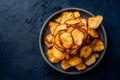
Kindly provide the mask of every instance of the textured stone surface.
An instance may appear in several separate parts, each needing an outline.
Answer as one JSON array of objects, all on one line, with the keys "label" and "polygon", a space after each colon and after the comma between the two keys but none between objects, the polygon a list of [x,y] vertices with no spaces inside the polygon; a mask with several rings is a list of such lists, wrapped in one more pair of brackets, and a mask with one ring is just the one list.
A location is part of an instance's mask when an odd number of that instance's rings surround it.
[{"label": "textured stone surface", "polygon": [[[120,0],[0,0],[0,80],[74,80],[107,80],[105,79],[112,80],[120,80],[119,74],[120,70],[120,36],[119,38],[120,30]],[[108,39],[108,48],[105,56],[101,63],[94,69],[91,71],[85,74],[81,75],[76,75],[72,76],[64,75],[52,69],[43,59],[40,53],[38,41],[39,36],[39,32],[44,21],[54,12],[67,7],[76,7],[85,9],[93,13],[94,14],[99,14],[104,16],[104,19],[103,24],[105,27],[107,33]]]}]

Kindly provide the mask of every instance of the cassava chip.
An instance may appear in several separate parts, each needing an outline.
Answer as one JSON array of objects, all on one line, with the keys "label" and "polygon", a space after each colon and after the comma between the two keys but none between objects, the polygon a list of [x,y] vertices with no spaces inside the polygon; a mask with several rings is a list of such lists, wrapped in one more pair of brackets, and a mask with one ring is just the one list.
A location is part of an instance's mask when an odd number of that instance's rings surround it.
[{"label": "cassava chip", "polygon": [[54,46],[52,49],[52,54],[56,59],[60,61],[64,59],[64,53],[56,48]]},{"label": "cassava chip", "polygon": [[71,33],[65,32],[61,34],[60,37],[61,42],[63,46],[63,47],[68,48],[70,48],[73,43],[73,40],[70,34]]},{"label": "cassava chip", "polygon": [[80,19],[70,19],[72,20],[68,20],[64,23],[71,25],[76,24],[80,22]]},{"label": "cassava chip", "polygon": [[90,55],[92,52],[92,48],[89,46],[84,46],[84,47],[80,49],[80,57],[87,58],[89,55],[90,57]]},{"label": "cassava chip", "polygon": [[62,59],[61,66],[63,69],[64,70],[66,70],[70,67],[72,66],[69,64],[69,60],[64,59],[63,61]]},{"label": "cassava chip", "polygon": [[52,54],[52,50],[50,49],[48,49],[46,55],[47,53],[48,60],[52,63],[58,63],[59,61],[59,59],[55,58]]},{"label": "cassava chip", "polygon": [[88,29],[88,33],[91,37],[96,38],[100,37],[99,36],[98,32],[96,30],[89,28]]},{"label": "cassava chip", "polygon": [[60,26],[59,24],[55,30],[54,35],[56,35],[60,30],[64,30],[67,29],[67,25],[65,24],[61,24]]},{"label": "cassava chip", "polygon": [[96,57],[93,55],[90,56],[86,58],[85,59],[85,64],[89,66],[95,63],[96,61]]},{"label": "cassava chip", "polygon": [[96,53],[92,54],[97,58],[101,57],[100,56],[100,54]]},{"label": "cassava chip", "polygon": [[53,37],[51,34],[48,34],[45,38],[45,43],[48,48],[51,48],[53,45],[54,38]]},{"label": "cassava chip", "polygon": [[94,49],[92,50],[96,52],[97,51],[103,51],[105,47],[103,41],[100,39],[96,39],[91,43],[91,47]]},{"label": "cassava chip", "polygon": [[49,22],[49,26],[51,34],[54,34],[54,32],[56,28],[59,24],[55,22]]},{"label": "cassava chip", "polygon": [[55,47],[60,50],[63,51],[64,51],[64,48],[61,44],[60,38],[60,34],[56,34],[54,41],[54,42],[56,46]]},{"label": "cassava chip", "polygon": [[81,46],[84,38],[84,36],[83,32],[77,29],[74,29],[71,33],[72,36],[75,44],[79,46]]},{"label": "cassava chip", "polygon": [[76,12],[73,12],[75,18],[81,17],[80,16],[80,12],[78,11],[74,11]]},{"label": "cassava chip", "polygon": [[103,19],[103,17],[99,15],[93,17],[89,17],[88,20],[88,27],[93,29],[97,29],[101,23]]},{"label": "cassava chip", "polygon": [[75,18],[73,12],[63,12],[62,15],[60,22],[62,24],[66,22],[67,20],[74,19]]},{"label": "cassava chip", "polygon": [[75,56],[70,58],[69,62],[71,66],[75,66],[81,63],[82,62],[82,58],[78,57],[79,56]]},{"label": "cassava chip", "polygon": [[82,63],[76,66],[74,67],[79,71],[84,70],[88,67],[84,64]]}]

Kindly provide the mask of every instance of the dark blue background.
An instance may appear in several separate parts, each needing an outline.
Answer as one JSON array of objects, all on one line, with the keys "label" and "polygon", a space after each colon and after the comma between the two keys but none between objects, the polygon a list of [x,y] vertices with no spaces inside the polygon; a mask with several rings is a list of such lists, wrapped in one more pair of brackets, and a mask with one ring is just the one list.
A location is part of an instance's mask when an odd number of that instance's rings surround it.
[{"label": "dark blue background", "polygon": [[[120,0],[0,0],[0,80],[74,80],[107,80],[120,80]],[[106,54],[103,60],[102,61],[96,68],[89,72],[85,74],[81,75],[75,75],[73,76],[65,75],[56,71],[49,66],[43,59],[40,53],[38,39],[39,41],[39,34],[41,27],[46,19],[54,12],[67,7],[76,7],[85,9],[91,12],[96,15],[97,14],[103,15],[104,19],[103,24],[106,30],[108,38],[108,46]]]}]

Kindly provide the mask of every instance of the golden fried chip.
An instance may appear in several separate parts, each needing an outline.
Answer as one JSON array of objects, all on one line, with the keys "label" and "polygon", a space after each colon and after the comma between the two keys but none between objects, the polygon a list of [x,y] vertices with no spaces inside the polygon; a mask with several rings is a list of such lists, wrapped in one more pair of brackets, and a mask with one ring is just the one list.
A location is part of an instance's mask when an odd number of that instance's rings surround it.
[{"label": "golden fried chip", "polygon": [[68,20],[73,19],[75,18],[73,13],[71,12],[63,12],[62,14],[60,23],[63,24]]},{"label": "golden fried chip", "polygon": [[69,62],[71,66],[75,66],[81,63],[82,62],[82,58],[78,57],[79,56],[75,56],[70,58]]},{"label": "golden fried chip", "polygon": [[80,49],[80,57],[87,58],[89,55],[90,57],[90,55],[92,52],[92,48],[89,46],[84,46],[84,47]]},{"label": "golden fried chip", "polygon": [[98,32],[96,30],[89,28],[88,29],[88,33],[91,37],[96,38],[100,37],[99,36]]},{"label": "golden fried chip", "polygon": [[96,57],[93,55],[90,56],[86,58],[85,59],[85,64],[89,66],[95,63],[96,61]]},{"label": "golden fried chip", "polygon": [[76,12],[73,12],[75,18],[81,17],[80,16],[80,12],[78,11],[74,11]]},{"label": "golden fried chip", "polygon": [[82,63],[76,66],[74,67],[79,71],[84,70],[88,67],[84,64]]},{"label": "golden fried chip", "polygon": [[52,63],[58,63],[60,61],[52,55],[52,50],[50,49],[48,49],[46,55],[47,53],[48,60]]},{"label": "golden fried chip", "polygon": [[54,32],[56,28],[59,24],[55,22],[49,22],[49,26],[51,34],[54,34]]},{"label": "golden fried chip", "polygon": [[61,24],[60,26],[59,24],[55,30],[54,35],[56,35],[60,30],[64,30],[67,29],[67,25],[65,24]]},{"label": "golden fried chip", "polygon": [[62,59],[61,66],[63,70],[66,70],[70,67],[72,66],[70,65],[68,60],[64,59],[63,61]]},{"label": "golden fried chip", "polygon": [[74,19],[68,20],[64,23],[71,25],[76,24],[80,22],[80,19],[76,18],[78,19]]},{"label": "golden fried chip", "polygon": [[93,29],[97,29],[103,20],[103,17],[99,15],[96,16],[92,17],[89,17],[88,20],[88,27]]},{"label": "golden fried chip", "polygon": [[68,27],[67,29],[67,33],[68,31],[69,33],[75,28],[71,27]]},{"label": "golden fried chip", "polygon": [[70,51],[71,56],[72,55],[76,55],[78,52],[79,47],[76,48],[71,50]]},{"label": "golden fried chip", "polygon": [[100,56],[100,54],[96,53],[92,54],[97,58],[101,57]]},{"label": "golden fried chip", "polygon": [[47,34],[49,35],[46,35],[45,39],[45,43],[48,48],[51,48],[53,45],[54,39],[52,35],[51,34]]},{"label": "golden fried chip", "polygon": [[54,42],[56,46],[55,47],[59,50],[64,51],[64,47],[61,45],[60,38],[60,34],[56,34],[55,39],[54,37]]},{"label": "golden fried chip", "polygon": [[65,59],[69,59],[69,54],[66,52],[64,52],[64,57]]},{"label": "golden fried chip", "polygon": [[63,46],[63,47],[68,48],[70,48],[73,43],[73,40],[70,34],[71,33],[65,32],[61,34],[60,37],[61,42]]},{"label": "golden fried chip", "polygon": [[63,17],[58,17],[58,18],[54,20],[59,23],[61,22],[61,18]]},{"label": "golden fried chip", "polygon": [[52,50],[52,55],[57,59],[60,61],[64,59],[64,53],[56,48],[57,47],[53,47]]},{"label": "golden fried chip", "polygon": [[91,43],[91,47],[94,49],[92,50],[96,52],[97,51],[103,51],[105,47],[103,41],[100,39],[96,39]]},{"label": "golden fried chip", "polygon": [[75,44],[79,46],[81,46],[84,38],[84,36],[83,32],[77,29],[74,29],[71,33],[72,36]]}]

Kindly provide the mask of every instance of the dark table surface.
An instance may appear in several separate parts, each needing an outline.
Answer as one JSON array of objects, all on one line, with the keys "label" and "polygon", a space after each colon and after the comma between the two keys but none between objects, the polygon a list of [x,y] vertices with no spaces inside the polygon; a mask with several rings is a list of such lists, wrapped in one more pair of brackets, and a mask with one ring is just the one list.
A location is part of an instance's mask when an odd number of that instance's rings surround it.
[{"label": "dark table surface", "polygon": [[[120,0],[0,0],[0,80],[120,80]],[[105,55],[103,60],[101,62],[96,68],[89,72],[81,75],[71,75],[71,76],[60,73],[50,67],[44,60],[41,55],[39,47],[39,33],[44,22],[51,14],[59,10],[68,7],[74,7],[86,9],[96,15],[99,14],[104,16],[104,19],[103,24],[106,30],[108,39],[108,47]]]}]

